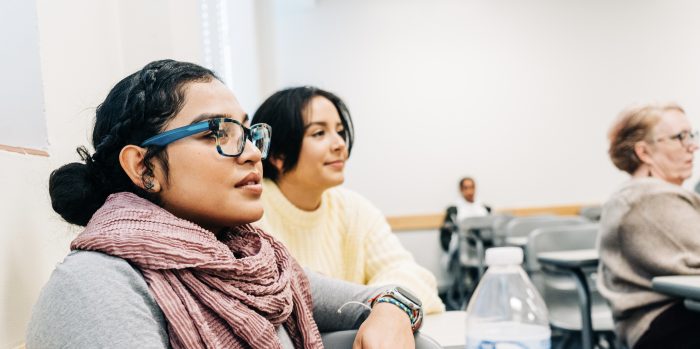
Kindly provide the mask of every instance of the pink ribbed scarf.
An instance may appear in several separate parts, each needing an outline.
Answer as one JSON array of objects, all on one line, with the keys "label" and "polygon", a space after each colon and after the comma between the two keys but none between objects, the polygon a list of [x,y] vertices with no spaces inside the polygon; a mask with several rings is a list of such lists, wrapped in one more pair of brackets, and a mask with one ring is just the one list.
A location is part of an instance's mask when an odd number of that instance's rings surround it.
[{"label": "pink ribbed scarf", "polygon": [[282,324],[288,332],[296,348],[323,348],[320,335],[312,316],[311,296],[308,280],[298,264],[281,244],[262,231],[250,225],[236,227],[223,240],[218,240],[214,234],[193,223],[180,219],[149,201],[130,193],[118,193],[110,196],[102,207],[95,213],[84,231],[71,244],[72,249],[97,251],[125,259],[141,271],[150,289],[167,320],[171,346],[176,349],[181,348],[282,348],[276,333],[276,327]]}]

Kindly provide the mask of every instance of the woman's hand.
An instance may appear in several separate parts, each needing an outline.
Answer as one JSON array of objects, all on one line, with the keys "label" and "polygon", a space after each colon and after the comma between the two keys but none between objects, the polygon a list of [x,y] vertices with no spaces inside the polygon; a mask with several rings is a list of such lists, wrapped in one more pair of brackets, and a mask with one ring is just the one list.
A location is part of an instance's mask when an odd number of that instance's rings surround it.
[{"label": "woman's hand", "polygon": [[402,310],[393,304],[387,303],[376,303],[373,308],[369,316],[360,327],[353,344],[353,349],[378,349],[415,348],[415,343],[410,321],[408,315]]}]

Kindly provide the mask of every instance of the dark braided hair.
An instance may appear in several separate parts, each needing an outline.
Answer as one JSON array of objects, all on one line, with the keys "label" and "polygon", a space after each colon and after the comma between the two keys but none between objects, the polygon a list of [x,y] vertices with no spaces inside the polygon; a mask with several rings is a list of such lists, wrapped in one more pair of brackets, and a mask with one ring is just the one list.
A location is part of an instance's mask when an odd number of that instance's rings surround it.
[{"label": "dark braided hair", "polygon": [[[162,60],[149,63],[143,69],[126,77],[114,86],[104,101],[97,107],[92,142],[95,151],[91,156],[84,146],[78,147],[77,151],[83,161],[67,164],[52,172],[49,179],[49,189],[53,209],[70,223],[84,226],[102,205],[110,194],[120,192],[131,192],[157,203],[157,198],[133,183],[119,163],[119,155],[123,147],[130,144],[138,145],[148,138],[161,132],[169,121],[180,111],[184,103],[186,84],[193,82],[206,82],[214,79],[221,80],[211,71],[195,64],[170,60]],[[168,169],[167,156],[162,147],[148,147],[143,161],[147,171],[141,177],[153,177],[152,158],[160,163],[167,181]]]}]

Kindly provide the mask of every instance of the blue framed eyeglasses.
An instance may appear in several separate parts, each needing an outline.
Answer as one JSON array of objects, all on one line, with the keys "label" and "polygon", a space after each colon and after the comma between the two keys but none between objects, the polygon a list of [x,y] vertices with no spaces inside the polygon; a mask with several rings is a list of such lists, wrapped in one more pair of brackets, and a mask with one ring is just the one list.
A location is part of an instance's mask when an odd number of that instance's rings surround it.
[{"label": "blue framed eyeglasses", "polygon": [[207,120],[170,130],[147,139],[141,145],[142,147],[151,146],[159,146],[163,147],[180,139],[203,132],[209,131],[216,139],[216,148],[219,154],[228,157],[237,157],[241,155],[245,147],[246,140],[250,140],[254,146],[260,150],[263,159],[267,158],[271,136],[271,128],[268,124],[261,123],[252,125],[249,129],[236,120],[228,118],[214,118]]}]

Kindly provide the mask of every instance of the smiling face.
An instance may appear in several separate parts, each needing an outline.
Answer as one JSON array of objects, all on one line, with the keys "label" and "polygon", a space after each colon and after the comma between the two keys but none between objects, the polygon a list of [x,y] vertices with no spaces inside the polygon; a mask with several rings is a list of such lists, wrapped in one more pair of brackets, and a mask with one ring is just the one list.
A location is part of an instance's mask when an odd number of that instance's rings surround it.
[{"label": "smiling face", "polygon": [[691,125],[688,119],[684,113],[678,110],[668,110],[663,113],[661,118],[653,130],[653,141],[648,143],[647,152],[640,157],[644,163],[648,166],[650,171],[653,176],[664,180],[668,182],[680,185],[692,175],[694,152],[699,148],[696,144],[691,142],[684,144],[678,138],[671,138],[683,132],[692,133]]},{"label": "smiling face", "polygon": [[344,166],[348,156],[348,152],[345,141],[345,130],[337,110],[331,101],[322,96],[315,96],[309,102],[304,114],[304,120],[305,128],[298,162],[292,170],[284,173],[279,180],[299,187],[314,190],[324,190],[342,184],[344,180]]},{"label": "smiling face", "polygon": [[[215,138],[207,131],[175,141],[165,148],[169,168],[167,181],[158,163],[154,163],[156,180],[162,184],[158,195],[164,208],[178,217],[191,221],[215,233],[224,228],[256,221],[262,216],[263,209],[259,199],[262,192],[260,181],[262,174],[261,152],[247,140],[243,153],[238,157],[225,157],[217,153]],[[217,79],[207,82],[195,82],[185,85],[185,101],[183,107],[166,126],[165,131],[215,117],[225,117],[237,120],[247,126],[249,122],[248,117],[231,91]]]}]

